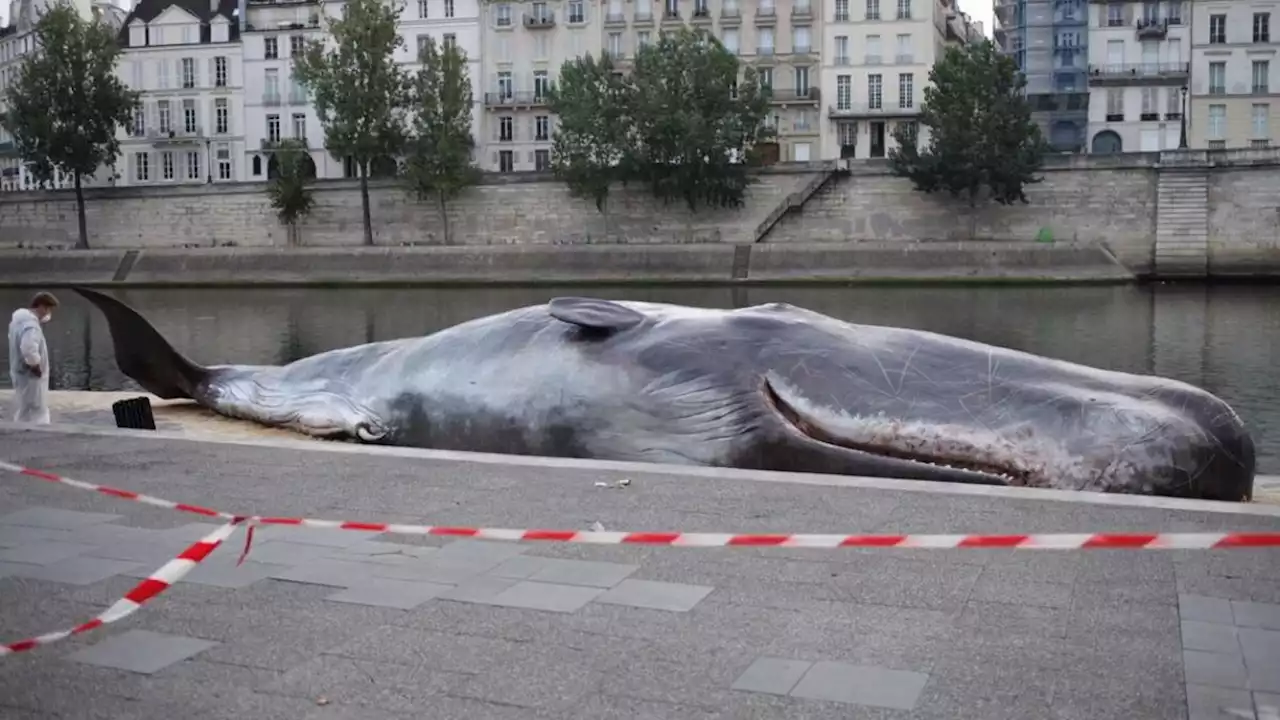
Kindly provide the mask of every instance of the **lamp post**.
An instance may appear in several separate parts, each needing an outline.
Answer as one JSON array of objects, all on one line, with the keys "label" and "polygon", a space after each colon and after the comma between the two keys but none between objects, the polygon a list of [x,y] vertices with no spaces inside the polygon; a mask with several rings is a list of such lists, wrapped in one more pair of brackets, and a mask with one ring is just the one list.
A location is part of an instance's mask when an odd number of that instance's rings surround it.
[{"label": "lamp post", "polygon": [[211,138],[206,137],[205,141],[206,145],[206,165],[207,177],[206,184],[212,184],[212,168],[211,145]]},{"label": "lamp post", "polygon": [[1181,87],[1181,129],[1180,134],[1179,149],[1188,149],[1187,134],[1187,95],[1188,89],[1185,85]]}]

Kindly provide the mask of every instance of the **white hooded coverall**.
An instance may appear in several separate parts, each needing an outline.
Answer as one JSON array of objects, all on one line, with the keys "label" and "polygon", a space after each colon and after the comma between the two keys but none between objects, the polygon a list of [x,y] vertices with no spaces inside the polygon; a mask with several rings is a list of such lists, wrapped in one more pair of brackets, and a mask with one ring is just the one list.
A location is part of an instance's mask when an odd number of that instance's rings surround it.
[{"label": "white hooded coverall", "polygon": [[[13,312],[9,333],[10,375],[14,391],[12,417],[14,421],[41,424],[50,424],[50,412],[47,402],[50,368],[46,341],[37,315],[31,309],[23,308]],[[31,365],[39,366],[41,372],[38,377],[31,369]]]}]

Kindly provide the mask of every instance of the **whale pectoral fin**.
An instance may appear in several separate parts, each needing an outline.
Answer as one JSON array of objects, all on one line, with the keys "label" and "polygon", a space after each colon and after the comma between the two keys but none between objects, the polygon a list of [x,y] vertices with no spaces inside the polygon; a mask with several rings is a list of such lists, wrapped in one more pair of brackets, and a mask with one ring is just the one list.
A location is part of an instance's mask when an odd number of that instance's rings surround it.
[{"label": "whale pectoral fin", "polygon": [[551,316],[561,321],[592,330],[610,332],[619,332],[633,327],[644,321],[645,317],[642,313],[611,301],[594,298],[570,297],[559,297],[551,300],[548,307]]}]

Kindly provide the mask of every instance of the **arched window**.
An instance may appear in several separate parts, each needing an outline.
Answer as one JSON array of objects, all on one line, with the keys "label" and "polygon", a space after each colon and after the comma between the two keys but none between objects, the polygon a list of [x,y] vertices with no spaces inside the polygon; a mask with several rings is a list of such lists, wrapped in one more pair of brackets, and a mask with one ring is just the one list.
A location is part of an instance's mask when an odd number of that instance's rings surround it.
[{"label": "arched window", "polygon": [[252,175],[256,177],[262,175],[262,163],[261,156],[255,155],[252,160]]},{"label": "arched window", "polygon": [[1123,152],[1122,141],[1120,137],[1115,131],[1109,130],[1103,130],[1095,135],[1092,140],[1091,152],[1094,154],[1114,154]]}]

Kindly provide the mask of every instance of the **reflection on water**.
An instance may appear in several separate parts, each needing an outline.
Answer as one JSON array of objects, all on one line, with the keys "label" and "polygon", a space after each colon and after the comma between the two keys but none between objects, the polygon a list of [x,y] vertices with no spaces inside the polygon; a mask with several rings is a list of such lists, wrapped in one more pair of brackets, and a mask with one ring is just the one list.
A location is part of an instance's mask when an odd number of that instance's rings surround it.
[{"label": "reflection on water", "polygon": [[[116,294],[142,311],[179,350],[202,363],[280,364],[324,350],[372,341],[424,334],[462,321],[567,294],[728,308],[781,300],[854,322],[920,328],[1116,370],[1165,375],[1204,387],[1230,402],[1256,433],[1261,472],[1280,473],[1280,373],[1274,372],[1270,352],[1280,345],[1280,287],[1234,286],[1156,286],[1144,287],[730,288],[726,287],[470,288],[215,290],[127,290]],[[59,292],[63,306],[46,330],[55,365],[50,382],[58,389],[137,389],[116,367],[106,322],[73,292]],[[8,312],[25,303],[32,291],[0,289],[0,300]]]}]

